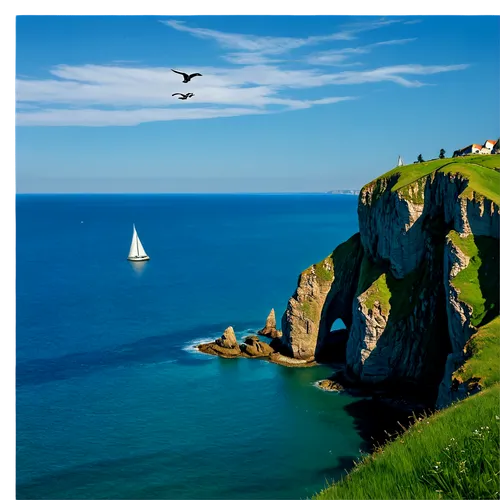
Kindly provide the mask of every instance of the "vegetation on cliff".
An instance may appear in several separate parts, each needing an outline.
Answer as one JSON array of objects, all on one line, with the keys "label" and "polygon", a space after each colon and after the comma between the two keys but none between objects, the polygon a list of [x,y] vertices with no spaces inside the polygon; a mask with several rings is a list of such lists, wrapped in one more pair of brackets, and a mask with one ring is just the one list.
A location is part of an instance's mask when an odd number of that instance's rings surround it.
[{"label": "vegetation on cliff", "polygon": [[328,335],[331,327],[335,320],[340,319],[349,327],[351,323],[352,311],[352,302],[356,288],[359,266],[362,256],[362,251],[359,232],[336,248],[328,257],[309,267],[300,274],[295,292],[288,302],[286,310],[282,318],[282,339],[284,348],[290,356],[299,359],[311,359],[318,356],[323,340],[323,334]]},{"label": "vegetation on cliff", "polygon": [[424,285],[428,285],[428,275],[424,266],[418,268],[401,279],[395,279],[390,270],[386,270],[379,264],[371,262],[369,258],[365,255],[361,265],[360,275],[358,284],[357,295],[364,295],[364,306],[370,311],[374,306],[376,302],[380,305],[382,313],[386,315],[392,314],[392,319],[396,321],[406,316],[414,307],[419,291]]},{"label": "vegetation on cliff", "polygon": [[[447,406],[456,395],[465,398],[429,416],[421,417],[403,433],[356,464],[349,474],[317,495],[316,499],[348,499],[451,498],[484,499],[499,498],[500,492],[500,400],[499,240],[498,235],[500,192],[500,155],[476,155],[460,158],[436,160],[395,168],[362,188],[358,210],[364,254],[360,268],[356,298],[357,302],[358,340],[352,343],[352,356],[356,358],[361,350],[364,371],[367,365],[376,378],[391,360],[400,364],[392,367],[392,376],[409,376],[411,364],[420,363],[419,379],[430,364],[442,368],[445,359],[434,352],[438,347],[446,358],[446,369],[441,383],[455,396],[439,407]],[[407,349],[407,355],[391,358],[391,353]],[[436,336],[442,334],[444,342],[432,343]],[[431,339],[419,345],[423,337]],[[355,331],[352,327],[349,343]]]},{"label": "vegetation on cliff", "polygon": [[470,259],[468,266],[459,272],[452,282],[453,286],[459,290],[459,299],[472,307],[471,324],[477,328],[499,314],[499,243],[497,239],[489,237],[469,235],[463,238],[455,231],[450,231],[449,237],[457,248],[461,250],[465,256]]},{"label": "vegetation on cliff", "polygon": [[489,387],[500,382],[500,315],[496,318],[479,329],[477,333],[472,336],[467,343],[465,349],[467,355],[467,359],[463,365],[453,374],[453,378],[462,383],[469,381],[479,382],[482,387]]},{"label": "vegetation on cliff", "polygon": [[462,196],[466,196],[472,191],[480,194],[500,205],[500,192],[498,188],[500,164],[500,155],[471,155],[464,157],[438,159],[416,164],[398,167],[384,174],[371,183],[377,183],[381,180],[396,179],[396,182],[392,184],[391,191],[397,191],[414,183],[419,180],[424,178],[435,172],[458,174],[469,181],[468,187]]}]

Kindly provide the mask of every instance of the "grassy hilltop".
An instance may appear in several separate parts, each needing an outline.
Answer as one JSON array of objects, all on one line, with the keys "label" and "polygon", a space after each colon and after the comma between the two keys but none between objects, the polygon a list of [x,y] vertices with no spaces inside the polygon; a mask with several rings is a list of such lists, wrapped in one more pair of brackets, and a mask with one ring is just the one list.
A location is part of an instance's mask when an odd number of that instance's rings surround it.
[{"label": "grassy hilltop", "polygon": [[[459,292],[459,299],[472,308],[470,323],[478,329],[465,346],[466,362],[454,372],[453,379],[458,383],[479,383],[482,391],[427,417],[416,420],[412,426],[393,440],[360,461],[348,475],[316,495],[315,500],[340,499],[435,499],[443,498],[491,499],[500,497],[500,331],[498,271],[499,263],[499,240],[494,238],[472,235],[461,237],[456,231],[450,231],[449,236],[455,246],[470,259],[469,264],[453,278],[452,284]],[[500,206],[500,155],[474,155],[466,157],[435,160],[396,168],[374,180],[369,185],[377,186],[385,179],[391,179],[391,190],[405,194],[405,188],[421,181],[434,172],[452,173],[468,180],[467,186],[459,197],[485,197]],[[382,306],[387,303],[400,281],[423,278],[418,276],[409,276],[391,283],[384,273],[376,281],[369,277],[370,269],[362,269],[361,281],[366,274],[367,283],[371,283]],[[407,301],[407,294],[400,293],[398,299]]]},{"label": "grassy hilltop", "polygon": [[389,178],[395,176],[399,176],[397,184],[392,187],[392,191],[397,191],[429,175],[434,172],[451,173],[459,174],[468,179],[469,183],[468,189],[461,196],[466,196],[472,191],[480,193],[489,199],[500,205],[500,189],[499,185],[500,177],[500,155],[470,155],[463,157],[439,159],[398,167],[384,174],[371,182],[375,182],[379,179]]}]

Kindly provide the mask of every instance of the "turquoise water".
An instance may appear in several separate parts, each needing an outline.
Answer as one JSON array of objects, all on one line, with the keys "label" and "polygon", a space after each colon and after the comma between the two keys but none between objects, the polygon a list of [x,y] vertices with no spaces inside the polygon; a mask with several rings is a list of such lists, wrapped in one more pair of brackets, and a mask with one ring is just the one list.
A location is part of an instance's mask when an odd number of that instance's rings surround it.
[{"label": "turquoise water", "polygon": [[[97,195],[53,196],[17,195],[17,498],[116,499],[204,498],[245,499],[304,498],[323,488],[326,482],[341,476],[375,431],[366,424],[377,419],[362,399],[319,391],[312,383],[332,372],[328,367],[289,369],[259,360],[226,360],[198,353],[192,348],[203,339],[212,339],[232,324],[240,337],[261,327],[272,306],[281,317],[301,270],[326,256],[338,244],[357,231],[356,197],[328,195]],[[150,260],[139,269],[126,260],[134,222]]]}]

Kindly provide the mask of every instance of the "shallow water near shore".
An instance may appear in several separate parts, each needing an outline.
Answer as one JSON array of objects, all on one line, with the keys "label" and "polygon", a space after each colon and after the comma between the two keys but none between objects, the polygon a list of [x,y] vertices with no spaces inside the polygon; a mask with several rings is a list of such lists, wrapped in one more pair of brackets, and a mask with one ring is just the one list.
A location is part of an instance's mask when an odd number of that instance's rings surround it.
[{"label": "shallow water near shore", "polygon": [[[255,359],[221,359],[197,352],[194,345],[217,337],[231,324],[240,338],[262,327],[272,306],[280,319],[301,270],[325,257],[333,248],[357,231],[356,196],[332,195],[96,195],[50,196],[20,195],[17,201],[17,498],[116,499],[206,498],[229,499],[305,498],[325,487],[325,482],[340,477],[390,418],[385,409],[348,395],[322,392],[313,383],[331,374],[330,367],[288,368]],[[137,267],[126,260],[134,223],[151,260]]]}]

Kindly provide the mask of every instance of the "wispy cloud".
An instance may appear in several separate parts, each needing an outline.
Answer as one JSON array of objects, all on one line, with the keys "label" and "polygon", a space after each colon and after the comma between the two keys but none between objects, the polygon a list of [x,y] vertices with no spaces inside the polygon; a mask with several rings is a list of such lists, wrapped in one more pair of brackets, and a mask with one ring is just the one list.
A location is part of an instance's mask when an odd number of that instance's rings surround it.
[{"label": "wispy cloud", "polygon": [[[412,38],[388,40],[345,48],[325,50],[300,57],[309,66],[296,66],[287,54],[295,49],[338,40],[351,40],[364,31],[385,27],[400,21],[380,19],[368,22],[347,25],[335,33],[304,38],[272,37],[220,32],[215,30],[191,27],[180,21],[163,21],[170,27],[196,37],[213,40],[226,50],[223,55],[233,66],[218,67],[214,66],[175,68],[188,72],[201,72],[204,77],[192,79],[188,90],[196,95],[192,100],[181,101],[172,97],[182,84],[179,76],[166,67],[140,67],[115,61],[108,65],[57,65],[50,69],[49,77],[45,79],[31,79],[19,76],[16,84],[17,124],[35,126],[128,126],[157,121],[204,119],[273,113],[297,110],[349,101],[357,98],[358,92],[352,92],[351,86],[381,82],[388,82],[406,87],[419,87],[430,83],[417,79],[429,75],[466,69],[467,64],[437,65],[406,64],[359,70],[350,69],[341,71],[339,67],[358,64],[350,60],[355,56],[366,54],[383,46],[402,45],[416,40]],[[333,95],[325,95],[328,89],[338,89]],[[279,64],[284,58],[288,65]]]},{"label": "wispy cloud", "polygon": [[378,42],[362,46],[338,49],[334,49],[310,54],[304,61],[312,65],[337,65],[342,64],[351,57],[372,52],[376,48],[384,46],[399,45],[405,44],[416,40],[416,38],[408,38],[404,39],[397,39]]},{"label": "wispy cloud", "polygon": [[354,40],[360,33],[385,27],[401,21],[394,19],[388,20],[382,19],[353,23],[346,25],[339,31],[323,35],[304,37],[286,37],[260,36],[248,34],[228,33],[215,30],[188,26],[184,21],[170,20],[160,22],[176,30],[186,32],[196,37],[214,41],[223,48],[238,51],[225,54],[224,58],[235,64],[258,64],[278,62],[278,60],[269,58],[270,55],[283,54],[302,47],[316,45],[327,42],[338,41]]},{"label": "wispy cloud", "polygon": [[[171,96],[179,87],[179,77],[168,68],[136,68],[92,65],[76,66],[61,65],[51,69],[52,79],[40,80],[18,80],[16,90],[18,104],[29,105],[34,103],[48,107],[34,112],[20,112],[17,116],[17,125],[84,125],[93,126],[116,125],[133,125],[150,121],[163,121],[189,119],[202,119],[305,109],[318,105],[331,104],[352,100],[355,96],[343,95],[317,99],[289,98],[283,87],[310,88],[314,82],[315,73],[310,71],[281,71],[277,68],[261,66],[241,67],[236,69],[202,68],[203,80],[192,80],[189,89],[197,97],[191,101],[179,101]],[[61,109],[66,105],[74,109]]]}]

